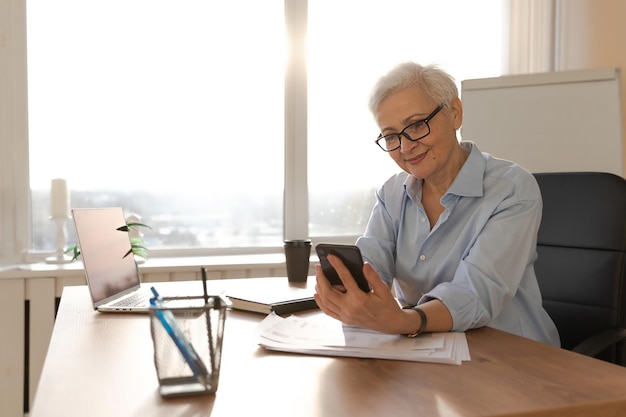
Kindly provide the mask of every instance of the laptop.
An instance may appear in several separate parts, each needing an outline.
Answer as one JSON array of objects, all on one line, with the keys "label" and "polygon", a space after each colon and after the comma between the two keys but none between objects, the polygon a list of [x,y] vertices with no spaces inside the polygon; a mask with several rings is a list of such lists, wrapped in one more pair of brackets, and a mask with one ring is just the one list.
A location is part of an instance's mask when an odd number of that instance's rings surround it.
[{"label": "laptop", "polygon": [[76,230],[86,276],[86,280],[92,300],[94,309],[103,312],[138,312],[145,313],[149,311],[149,300],[152,294],[148,287],[141,287],[139,277],[133,254],[126,255],[131,248],[130,239],[128,232],[116,230],[127,223],[121,206],[114,208],[78,208],[72,209],[72,213]]}]

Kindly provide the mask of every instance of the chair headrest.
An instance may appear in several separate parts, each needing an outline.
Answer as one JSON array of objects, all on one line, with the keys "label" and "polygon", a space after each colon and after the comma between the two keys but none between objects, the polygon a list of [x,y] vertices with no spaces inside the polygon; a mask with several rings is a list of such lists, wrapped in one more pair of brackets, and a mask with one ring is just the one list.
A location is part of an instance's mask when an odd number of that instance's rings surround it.
[{"label": "chair headrest", "polygon": [[534,173],[542,194],[543,204],[543,214],[538,236],[538,245],[548,245],[626,251],[626,179],[611,173],[593,172],[561,172],[557,173]]}]

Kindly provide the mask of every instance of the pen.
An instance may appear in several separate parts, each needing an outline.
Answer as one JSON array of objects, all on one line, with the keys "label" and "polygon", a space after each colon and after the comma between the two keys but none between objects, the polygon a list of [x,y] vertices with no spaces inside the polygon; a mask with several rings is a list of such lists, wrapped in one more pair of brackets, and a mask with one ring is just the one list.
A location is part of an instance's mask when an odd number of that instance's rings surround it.
[{"label": "pen", "polygon": [[[212,328],[211,326],[210,317],[207,310],[204,311],[206,323],[207,335],[209,343],[209,353],[212,367],[215,362],[215,355],[213,343]],[[206,268],[202,267],[201,270],[201,275],[203,287],[203,291],[205,306],[204,304],[203,309],[207,309],[208,300],[207,283],[207,279]]]},{"label": "pen", "polygon": [[208,302],[207,283],[206,269],[204,268],[205,267],[201,268],[201,273],[203,288],[203,292],[205,304],[209,303]]}]

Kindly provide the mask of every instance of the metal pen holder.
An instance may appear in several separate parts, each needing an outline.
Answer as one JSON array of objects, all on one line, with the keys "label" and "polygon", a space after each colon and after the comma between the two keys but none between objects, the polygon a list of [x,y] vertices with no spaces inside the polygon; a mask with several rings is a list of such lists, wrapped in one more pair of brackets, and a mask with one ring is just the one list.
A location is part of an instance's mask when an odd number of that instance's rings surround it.
[{"label": "metal pen holder", "polygon": [[154,349],[154,361],[159,384],[160,394],[165,397],[214,394],[218,387],[226,309],[231,303],[222,296],[208,296],[206,297],[166,297],[161,300],[161,306],[151,305],[150,312],[151,333]]}]

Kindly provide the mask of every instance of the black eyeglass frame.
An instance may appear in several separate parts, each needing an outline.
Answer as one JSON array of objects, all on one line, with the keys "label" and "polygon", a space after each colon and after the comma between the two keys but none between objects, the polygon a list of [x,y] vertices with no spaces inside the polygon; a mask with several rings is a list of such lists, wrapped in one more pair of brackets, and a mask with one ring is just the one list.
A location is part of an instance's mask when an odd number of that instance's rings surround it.
[{"label": "black eyeglass frame", "polygon": [[[443,109],[444,105],[443,103],[437,106],[426,118],[416,121],[410,124],[403,128],[401,132],[382,136],[382,132],[375,141],[375,142],[383,151],[387,152],[391,152],[400,148],[401,146],[402,137],[406,138],[413,142],[420,140],[429,135],[431,131],[429,123],[436,114]],[[425,123],[428,130],[426,134],[423,135],[418,138],[413,138],[409,136],[406,132],[406,130],[419,123]],[[399,140],[398,146],[392,149],[387,149],[380,144],[380,141],[390,136],[397,136]]]}]

